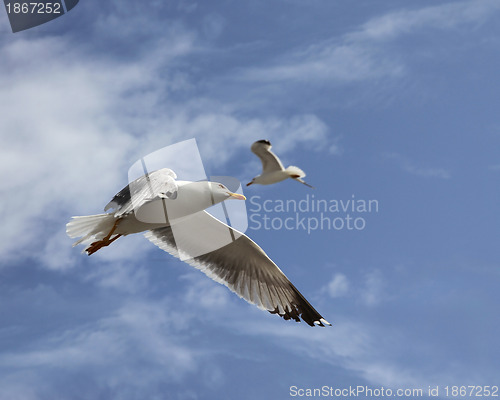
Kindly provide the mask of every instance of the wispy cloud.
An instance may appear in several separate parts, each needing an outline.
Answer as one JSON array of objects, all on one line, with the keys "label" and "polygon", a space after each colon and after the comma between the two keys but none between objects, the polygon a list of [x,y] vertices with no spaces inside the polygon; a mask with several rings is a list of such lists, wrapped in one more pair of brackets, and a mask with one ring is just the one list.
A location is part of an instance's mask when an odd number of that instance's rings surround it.
[{"label": "wispy cloud", "polygon": [[365,279],[364,286],[360,297],[365,304],[369,306],[374,306],[378,304],[386,298],[385,291],[385,283],[381,273],[379,270],[372,270],[366,274]]},{"label": "wispy cloud", "polygon": [[378,305],[385,300],[389,298],[387,294],[386,282],[381,271],[376,268],[365,273],[364,274],[361,280],[357,281],[350,279],[343,273],[336,273],[330,281],[323,287],[322,291],[332,298],[338,298],[346,296],[354,297],[362,305],[370,307]]},{"label": "wispy cloud", "polygon": [[499,2],[488,0],[484,1],[463,1],[417,9],[392,12],[369,20],[358,28],[339,37],[334,37],[316,44],[294,50],[278,58],[271,65],[250,68],[244,71],[243,77],[250,80],[266,82],[294,81],[307,83],[314,82],[322,84],[358,82],[389,77],[397,78],[406,74],[408,68],[402,57],[390,49],[387,44],[409,34],[426,29],[435,29],[448,30],[457,28],[467,24],[480,24],[500,10]]},{"label": "wispy cloud", "polygon": [[[409,336],[405,327],[380,327],[352,318],[339,318],[330,330],[309,330],[302,327],[289,327],[285,330],[280,326],[263,321],[240,329],[247,335],[255,335],[273,340],[277,346],[305,357],[311,358],[322,364],[340,367],[355,374],[355,380],[359,385],[362,378],[375,387],[383,386],[394,389],[403,388],[420,388],[426,391],[429,385],[445,385],[451,380],[458,379],[487,381],[486,376],[481,376],[481,372],[493,378],[494,372],[491,370],[471,371],[467,362],[458,364],[452,369],[438,371],[433,363],[428,363],[427,355],[432,353],[434,362],[447,355],[438,355],[432,350],[434,345],[425,341],[414,340],[408,345]],[[297,346],[296,343],[307,343],[307,346]],[[413,361],[409,363],[406,356],[410,357]],[[416,358],[421,360],[415,363]]]},{"label": "wispy cloud", "polygon": [[[353,383],[363,380],[378,386],[416,387],[453,382],[491,383],[496,378],[491,355],[498,350],[488,332],[495,331],[490,318],[481,324],[472,315],[496,298],[473,295],[484,289],[483,279],[467,286],[470,296],[464,297],[454,268],[451,288],[442,287],[449,274],[432,281],[436,291],[445,295],[443,308],[429,316],[429,300],[420,304],[427,287],[399,285],[395,277],[381,270],[364,271],[357,278],[349,273],[328,274],[314,305],[320,311],[334,314],[331,329],[318,329],[287,321],[251,306],[197,271],[188,272],[178,280],[178,268],[190,268],[155,248],[140,235],[123,239],[89,259],[73,248],[63,229],[70,215],[97,213],[116,191],[126,184],[128,167],[140,156],[177,141],[195,136],[210,173],[222,174],[229,168],[252,159],[256,166],[248,176],[261,169],[248,147],[254,139],[270,139],[284,162],[291,154],[300,167],[299,151],[320,151],[338,154],[343,150],[330,136],[329,128],[312,106],[302,113],[287,110],[275,113],[272,106],[284,96],[267,97],[249,113],[249,107],[205,95],[200,86],[214,84],[205,73],[225,75],[192,60],[203,48],[203,40],[217,40],[231,21],[211,14],[203,18],[206,7],[193,1],[180,1],[177,9],[201,24],[191,30],[157,12],[160,7],[177,8],[154,0],[146,13],[138,12],[143,5],[129,1],[104,5],[120,13],[99,12],[92,40],[63,37],[18,36],[8,41],[1,39],[0,104],[2,108],[0,162],[2,229],[0,263],[19,267],[2,269],[2,277],[16,277],[2,281],[0,309],[4,323],[0,328],[0,397],[9,399],[70,398],[152,398],[167,394],[172,398],[194,398],[219,384],[227,394],[233,386],[249,382],[247,359],[261,358],[273,369],[302,378],[305,385],[317,380],[319,370],[329,378],[337,372],[351,374]],[[410,71],[411,65],[393,46],[398,40],[421,31],[441,32],[477,26],[499,11],[498,1],[451,2],[438,6],[394,12],[371,19],[350,32],[283,54],[242,71],[237,91],[260,86],[254,82],[313,82],[318,85],[396,80]],[[440,164],[398,154],[388,155],[388,162],[412,175],[446,180],[452,173]],[[273,253],[287,260],[286,242],[279,239]],[[258,394],[277,386],[264,376]],[[457,341],[453,325],[469,328]],[[199,66],[205,82],[201,83],[190,74]],[[409,294],[408,302],[386,301]],[[166,265],[155,269],[156,253]],[[160,272],[173,266],[175,277]],[[319,91],[315,100],[324,103],[324,91]],[[440,371],[439,365],[453,364],[451,369]],[[284,360],[295,360],[290,372]],[[335,302],[344,303],[349,310],[342,310]],[[274,247],[272,234],[266,246]],[[459,280],[470,283],[469,274]],[[469,343],[469,356],[462,356]],[[233,63],[226,67],[235,74]]]},{"label": "wispy cloud", "polygon": [[[170,66],[172,58],[184,56],[194,50],[194,45],[182,30],[180,39],[169,45],[164,43],[145,58],[130,63],[97,54],[88,58],[84,49],[79,50],[67,39],[53,37],[28,40],[21,39],[2,44],[3,63],[0,67],[0,102],[3,112],[0,128],[3,143],[0,152],[0,169],[3,227],[0,239],[3,243],[0,258],[4,263],[17,257],[21,248],[25,257],[43,252],[41,261],[53,269],[67,268],[76,262],[68,251],[56,252],[58,245],[68,246],[62,232],[71,214],[97,214],[109,199],[127,183],[126,170],[141,156],[180,140],[196,136],[204,161],[211,167],[210,172],[220,171],[222,166],[243,148],[247,153],[252,140],[272,137],[282,144],[282,152],[286,153],[305,143],[310,147],[321,149],[327,141],[327,126],[315,115],[297,115],[289,118],[275,117],[258,118],[241,116],[233,107],[208,99],[174,101],[164,94],[181,89]],[[107,252],[111,256],[121,257],[120,252]],[[291,141],[281,139],[286,135],[295,139]],[[182,42],[182,50],[177,49]]]},{"label": "wispy cloud", "polygon": [[405,165],[404,168],[406,171],[414,175],[425,177],[432,177],[444,179],[448,179],[452,176],[450,174],[447,170],[440,168],[425,168],[417,167],[413,165]]},{"label": "wispy cloud", "polygon": [[334,298],[345,296],[349,292],[350,286],[349,282],[346,276],[341,273],[337,273],[328,284],[326,288],[328,295]]},{"label": "wispy cloud", "polygon": [[[342,319],[330,330],[319,330],[311,331],[298,328],[285,330],[264,323],[248,328],[247,334],[267,335],[274,339],[278,345],[289,349],[328,365],[341,366],[356,373],[360,377],[375,385],[383,385],[387,387],[422,387],[429,384],[425,379],[414,371],[403,368],[396,363],[388,362],[388,357],[383,356],[384,351],[388,351],[388,347],[383,347],[382,343],[387,344],[387,332],[380,332],[377,328],[357,322]],[[302,349],[291,344],[304,341],[310,345],[306,348]],[[397,336],[390,335],[394,340]]]},{"label": "wispy cloud", "polygon": [[284,56],[272,65],[265,67],[257,67],[244,71],[242,78],[264,82],[295,81],[305,83],[336,83],[355,82],[387,76],[401,76],[404,72],[404,66],[397,61],[378,53],[377,49],[359,42],[349,42],[344,39],[332,39],[305,49],[301,49]]},{"label": "wispy cloud", "polygon": [[483,1],[468,1],[450,2],[450,3],[410,10],[403,10],[389,13],[385,15],[371,19],[364,24],[356,31],[348,34],[347,37],[353,41],[366,41],[381,42],[394,40],[404,35],[431,28],[431,29],[448,30],[458,28],[467,24],[480,24],[489,18],[495,13],[500,11],[500,7],[499,3],[493,0],[487,0]]},{"label": "wispy cloud", "polygon": [[[226,376],[221,372],[219,362],[223,359],[231,358],[240,363],[255,356],[274,363],[274,357],[295,355],[304,363],[312,359],[323,368],[339,368],[352,374],[355,383],[366,381],[371,385],[395,388],[425,388],[429,385],[445,384],[454,379],[486,381],[493,378],[493,370],[470,371],[469,363],[457,363],[452,370],[436,371],[435,366],[449,355],[435,351],[440,344],[425,338],[418,339],[411,335],[411,327],[395,324],[387,326],[353,315],[347,317],[338,312],[332,328],[319,329],[282,320],[245,303],[222,286],[208,279],[196,270],[180,278],[179,285],[186,289],[168,295],[159,297],[138,296],[139,292],[124,290],[120,293],[133,294],[127,299],[120,299],[117,307],[109,303],[85,323],[73,323],[69,329],[63,325],[51,326],[50,332],[35,337],[28,345],[5,349],[0,358],[0,395],[23,398],[39,398],[40,393],[52,394],[63,388],[62,382],[77,376],[83,387],[64,387],[63,391],[68,397],[75,389],[86,395],[111,389],[115,397],[129,392],[156,393],[160,387],[168,386],[173,393],[182,392],[174,385],[195,379],[198,386],[212,386],[214,379],[222,385]],[[39,287],[31,293],[18,292],[16,298],[30,304],[36,299],[41,315],[47,315],[62,308],[53,308],[54,304],[62,304],[71,314],[75,313],[74,304],[63,304],[64,294],[48,287]],[[365,275],[360,288],[368,294],[361,300],[371,307],[383,300],[386,287],[380,270],[372,270]],[[264,351],[256,355],[253,348],[271,347],[275,350],[269,355]],[[130,275],[121,275],[120,279],[134,281],[137,277]],[[14,327],[9,332],[0,331],[4,336],[13,337]],[[114,291],[113,298],[120,292],[113,286],[106,289]],[[428,354],[433,354],[433,363],[428,362]],[[331,282],[341,282],[344,278],[334,278]],[[243,341],[249,345],[248,349],[239,345]]]},{"label": "wispy cloud", "polygon": [[[0,367],[0,398],[39,398],[43,394],[50,398],[62,392],[68,397],[75,397],[75,393],[89,397],[99,397],[103,392],[112,391],[114,397],[131,398],[130,393],[140,392],[142,397],[154,395],[168,387],[171,398],[185,398],[182,394],[188,386],[195,391],[198,387],[213,388],[226,382],[219,365],[219,356],[240,358],[240,354],[234,354],[222,343],[223,339],[211,336],[213,330],[227,330],[231,336],[235,326],[241,326],[249,317],[241,311],[241,306],[253,309],[256,315],[265,315],[261,310],[248,306],[222,286],[210,280],[194,269],[180,278],[180,285],[186,288],[167,295],[156,296],[143,294],[151,290],[144,286],[142,292],[127,288],[130,284],[137,285],[137,275],[123,273],[113,268],[101,277],[91,272],[87,281],[102,287],[112,294],[105,306],[96,300],[90,310],[79,298],[73,298],[50,286],[38,286],[34,289],[11,289],[8,295],[17,298],[9,304],[22,312],[28,307],[32,313],[35,305],[40,317],[48,322],[45,328],[34,326],[38,323],[31,318],[25,325],[0,328],[0,337],[10,339],[14,336],[30,335],[29,345],[17,345],[1,348]],[[19,321],[19,317],[9,314],[9,321]],[[119,266],[130,272],[133,264]],[[75,379],[83,386],[66,384]],[[90,314],[83,318],[78,314],[83,311]],[[111,266],[103,264],[102,270]],[[109,284],[112,275],[115,282]],[[190,386],[185,383],[197,381]],[[52,317],[56,311],[58,318]]]},{"label": "wispy cloud", "polygon": [[[164,300],[155,303],[138,301],[128,302],[114,314],[86,325],[77,327],[34,341],[28,350],[3,352],[0,362],[2,392],[10,387],[13,392],[17,392],[22,381],[25,387],[35,387],[37,395],[44,390],[44,379],[55,374],[68,377],[76,373],[92,387],[118,384],[115,393],[132,390],[145,390],[152,385],[156,385],[160,382],[176,382],[184,376],[197,370],[197,359],[203,352],[186,344],[182,339],[184,329],[183,318],[174,311],[168,301]],[[57,390],[57,384],[49,389],[50,394]],[[99,381],[99,374],[105,375],[104,380]],[[93,371],[91,377],[83,371]],[[92,393],[88,387],[85,393]]]},{"label": "wispy cloud", "polygon": [[451,178],[451,174],[448,170],[444,168],[434,167],[424,167],[417,165],[412,161],[408,158],[400,154],[396,153],[385,153],[384,155],[385,157],[396,161],[401,168],[405,171],[413,175],[432,178],[447,179]]}]

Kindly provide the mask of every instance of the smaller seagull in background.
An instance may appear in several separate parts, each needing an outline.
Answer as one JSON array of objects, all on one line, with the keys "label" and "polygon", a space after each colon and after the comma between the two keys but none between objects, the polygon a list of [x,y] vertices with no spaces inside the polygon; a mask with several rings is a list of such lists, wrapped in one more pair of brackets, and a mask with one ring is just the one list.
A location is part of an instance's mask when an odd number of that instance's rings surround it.
[{"label": "smaller seagull in background", "polygon": [[311,188],[315,188],[301,179],[307,175],[299,168],[295,166],[290,166],[285,169],[279,158],[271,151],[272,144],[267,140],[260,140],[253,143],[250,150],[259,157],[262,163],[263,170],[261,174],[252,179],[253,180],[246,185],[258,184],[267,185],[277,183],[289,178],[291,178]]}]

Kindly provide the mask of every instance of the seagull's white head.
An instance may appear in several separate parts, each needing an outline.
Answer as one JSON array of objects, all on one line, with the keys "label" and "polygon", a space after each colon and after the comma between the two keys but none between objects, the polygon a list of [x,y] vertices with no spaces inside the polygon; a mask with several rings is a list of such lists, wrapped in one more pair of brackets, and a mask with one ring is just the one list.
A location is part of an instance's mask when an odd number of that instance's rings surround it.
[{"label": "seagull's white head", "polygon": [[218,203],[230,198],[241,200],[246,200],[245,196],[241,194],[231,192],[226,186],[221,183],[215,182],[209,182],[211,192],[215,203]]}]

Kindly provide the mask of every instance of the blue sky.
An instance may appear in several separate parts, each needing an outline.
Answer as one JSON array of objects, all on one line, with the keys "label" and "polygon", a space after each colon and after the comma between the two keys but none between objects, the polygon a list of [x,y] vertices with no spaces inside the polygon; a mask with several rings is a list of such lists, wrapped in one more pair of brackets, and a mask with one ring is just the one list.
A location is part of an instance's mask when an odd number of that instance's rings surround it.
[{"label": "blue sky", "polygon": [[[498,109],[500,57],[500,3],[496,0],[452,1],[355,1],[298,0],[97,2],[86,0],[61,19],[12,35],[6,13],[0,13],[0,136],[1,216],[0,245],[0,399],[153,399],[290,398],[290,387],[308,388],[357,386],[425,389],[439,384],[441,399],[446,385],[499,385],[499,236],[500,124]],[[247,234],[261,246],[333,327],[322,329],[286,321],[250,305],[204,275],[156,248],[141,235],[126,237],[88,258],[65,235],[65,224],[72,215],[97,214],[127,182],[127,171],[137,159],[167,145],[195,137],[208,175],[231,175],[246,183],[259,172],[260,162],[248,149],[254,140],[269,139],[285,164],[301,166],[314,190],[290,180],[270,187],[245,187],[249,215],[256,214],[249,200],[304,200],[307,195],[326,200],[377,199],[379,211],[361,214],[367,225],[361,230],[248,229]],[[296,216],[271,210],[266,216],[277,219]],[[311,211],[298,217],[319,218]]]}]

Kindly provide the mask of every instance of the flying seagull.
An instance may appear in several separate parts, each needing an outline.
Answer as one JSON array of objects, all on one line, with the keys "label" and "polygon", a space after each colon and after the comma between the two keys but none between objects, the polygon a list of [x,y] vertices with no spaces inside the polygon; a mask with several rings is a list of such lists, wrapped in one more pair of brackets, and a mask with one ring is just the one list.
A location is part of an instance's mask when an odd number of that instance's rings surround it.
[{"label": "flying seagull", "polygon": [[299,168],[295,166],[290,166],[285,169],[279,158],[271,151],[272,144],[267,140],[260,140],[253,143],[250,150],[259,157],[262,163],[263,170],[261,174],[252,179],[253,180],[246,185],[258,184],[267,185],[283,181],[288,178],[291,178],[309,187],[313,188],[313,187],[301,179],[307,175]]},{"label": "flying seagull", "polygon": [[231,192],[224,184],[213,182],[199,182],[177,181],[174,171],[165,168],[147,174],[132,182],[115,195],[103,211],[114,210],[103,214],[73,217],[67,225],[66,233],[72,238],[81,238],[73,244],[90,243],[84,251],[89,255],[112,243],[120,237],[135,233],[144,232],[145,237],[163,250],[195,267],[214,280],[224,285],[248,302],[279,316],[300,322],[300,318],[311,326],[321,326],[330,325],[301,294],[278,267],[257,244],[244,234],[229,226],[210,215],[205,209],[230,198],[245,200],[243,195]]}]

